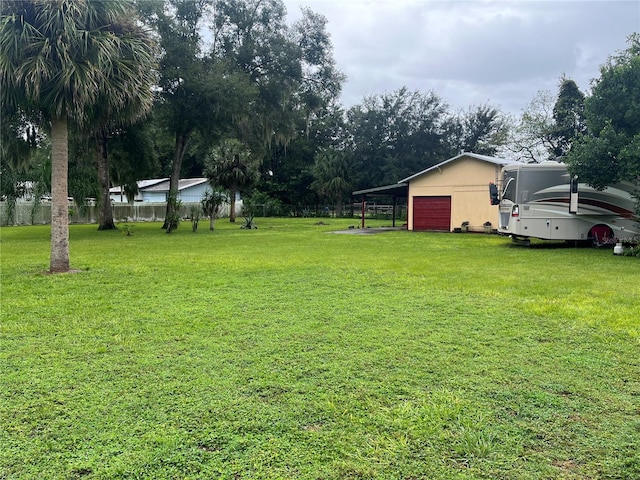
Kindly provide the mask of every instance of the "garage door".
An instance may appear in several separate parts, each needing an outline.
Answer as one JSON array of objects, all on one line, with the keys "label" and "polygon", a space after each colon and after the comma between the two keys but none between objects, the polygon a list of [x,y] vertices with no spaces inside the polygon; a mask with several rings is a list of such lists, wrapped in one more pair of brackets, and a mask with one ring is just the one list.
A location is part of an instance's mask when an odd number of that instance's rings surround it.
[{"label": "garage door", "polygon": [[450,231],[451,207],[451,196],[439,196],[437,197],[414,197],[413,202],[413,230],[427,230]]}]

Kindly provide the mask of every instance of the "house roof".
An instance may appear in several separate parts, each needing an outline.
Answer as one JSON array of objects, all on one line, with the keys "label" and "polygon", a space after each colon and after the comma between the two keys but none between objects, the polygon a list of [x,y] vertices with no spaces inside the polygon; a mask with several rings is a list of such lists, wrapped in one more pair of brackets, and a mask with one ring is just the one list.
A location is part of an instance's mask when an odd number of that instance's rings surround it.
[{"label": "house roof", "polygon": [[[169,178],[160,178],[158,179],[149,179],[141,180],[137,181],[138,190],[146,189],[147,188],[169,180]],[[120,193],[122,186],[115,186],[110,188],[110,193]]]},{"label": "house roof", "polygon": [[411,176],[401,180],[397,183],[406,183],[415,178],[425,174],[433,170],[438,169],[447,164],[455,161],[464,157],[471,158],[501,166],[517,163],[515,161],[477,154],[469,152],[463,152],[458,155],[426,169]]},{"label": "house roof", "polygon": [[142,189],[150,187],[169,180],[169,178],[161,178],[157,179],[152,179],[140,180],[137,182],[139,190],[140,189]]},{"label": "house roof", "polygon": [[[209,178],[191,178],[189,179],[179,179],[178,191],[179,191],[198,185],[209,182]],[[154,184],[147,187],[142,188],[138,187],[140,191],[151,192],[165,192],[169,191],[170,179],[165,179],[159,183]]]}]

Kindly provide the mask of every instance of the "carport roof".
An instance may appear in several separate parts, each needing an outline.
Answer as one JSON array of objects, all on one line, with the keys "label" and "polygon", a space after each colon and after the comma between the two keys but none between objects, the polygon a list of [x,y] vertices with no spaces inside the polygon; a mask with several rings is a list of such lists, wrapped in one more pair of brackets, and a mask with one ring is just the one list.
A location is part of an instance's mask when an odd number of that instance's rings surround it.
[{"label": "carport roof", "polygon": [[407,197],[408,195],[408,183],[398,183],[390,185],[377,187],[351,192],[354,195],[382,195],[386,196]]}]

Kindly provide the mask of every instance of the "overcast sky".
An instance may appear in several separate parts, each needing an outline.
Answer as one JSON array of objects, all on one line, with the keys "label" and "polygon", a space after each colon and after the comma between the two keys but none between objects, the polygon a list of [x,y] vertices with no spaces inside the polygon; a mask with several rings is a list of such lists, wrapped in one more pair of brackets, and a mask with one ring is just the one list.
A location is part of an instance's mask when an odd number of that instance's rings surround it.
[{"label": "overcast sky", "polygon": [[293,21],[300,17],[300,5],[326,16],[338,67],[348,78],[343,88],[342,104],[347,107],[360,103],[364,96],[392,92],[404,86],[421,92],[434,91],[455,110],[486,103],[499,107],[505,112],[519,115],[539,90],[550,90],[556,95],[560,76],[564,74],[575,81],[585,93],[592,79],[599,76],[599,68],[609,55],[625,48],[627,35],[640,30],[640,0],[579,1],[575,0],[502,1],[484,0],[285,0],[289,18]]}]

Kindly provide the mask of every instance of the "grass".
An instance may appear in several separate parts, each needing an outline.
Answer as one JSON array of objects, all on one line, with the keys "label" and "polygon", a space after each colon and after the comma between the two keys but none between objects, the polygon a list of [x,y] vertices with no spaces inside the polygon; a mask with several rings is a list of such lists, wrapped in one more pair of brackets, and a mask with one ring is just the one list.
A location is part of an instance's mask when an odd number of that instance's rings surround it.
[{"label": "grass", "polygon": [[70,236],[72,266],[82,273],[52,276],[42,273],[49,263],[48,227],[3,228],[0,233],[2,292],[0,331],[0,478],[191,479],[351,479],[631,479],[640,478],[640,277],[637,259],[613,256],[610,250],[514,247],[500,236],[390,232],[377,235],[334,235],[327,232],[348,227],[350,221],[332,219],[319,226],[311,219],[257,219],[258,229],[249,231],[219,220],[213,233],[203,228],[194,234],[186,222],[172,235],[163,234],[158,224],[136,224],[130,237],[121,232],[98,232],[95,226],[71,225]]}]

